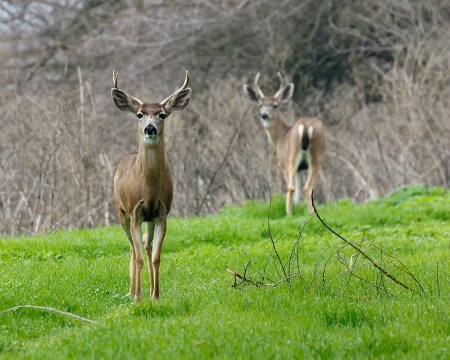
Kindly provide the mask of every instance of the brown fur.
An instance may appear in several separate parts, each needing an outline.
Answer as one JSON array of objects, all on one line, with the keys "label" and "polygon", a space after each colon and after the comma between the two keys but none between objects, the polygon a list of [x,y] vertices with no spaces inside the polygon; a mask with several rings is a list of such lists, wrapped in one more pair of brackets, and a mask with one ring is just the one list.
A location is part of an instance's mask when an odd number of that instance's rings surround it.
[{"label": "brown fur", "polygon": [[[185,82],[182,88],[161,102],[153,104],[145,103],[119,90],[117,86],[117,76],[114,72],[113,78],[115,86],[111,91],[114,102],[119,109],[130,112],[137,115],[139,119],[139,141],[138,152],[128,154],[122,158],[114,177],[114,187],[115,201],[122,227],[130,243],[130,294],[138,303],[141,299],[142,270],[144,265],[144,249],[146,254],[151,285],[150,294],[153,299],[159,298],[159,272],[161,252],[167,228],[167,217],[170,211],[173,195],[173,186],[169,168],[164,153],[164,120],[174,111],[181,110],[188,104],[191,92],[191,88],[186,88],[188,81],[187,73]],[[142,222],[146,222],[146,231],[142,237]]]},{"label": "brown fur", "polygon": [[[292,213],[292,197],[295,190],[295,179],[300,165],[308,171],[308,176],[302,191],[307,199],[310,212],[313,212],[311,194],[324,158],[325,146],[324,126],[321,120],[316,117],[300,117],[292,127],[283,122],[279,109],[279,104],[288,102],[292,97],[294,85],[291,83],[283,88],[281,80],[279,91],[272,97],[266,97],[262,92],[257,85],[259,74],[255,76],[255,87],[245,84],[243,88],[244,92],[248,99],[260,105],[260,117],[266,132],[271,142],[275,148],[278,162],[283,171],[285,182],[287,187],[286,200],[286,212],[289,217]],[[307,145],[308,157],[298,163],[299,157],[302,151],[302,145]],[[313,127],[312,137],[309,139],[308,128]],[[304,129],[301,137],[299,133],[299,128],[303,125]]]}]

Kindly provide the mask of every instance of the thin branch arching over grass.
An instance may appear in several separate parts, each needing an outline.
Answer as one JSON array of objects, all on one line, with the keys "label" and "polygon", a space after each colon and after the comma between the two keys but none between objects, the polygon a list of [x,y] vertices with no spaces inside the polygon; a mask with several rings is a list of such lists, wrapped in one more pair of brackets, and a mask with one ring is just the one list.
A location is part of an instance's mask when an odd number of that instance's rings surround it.
[{"label": "thin branch arching over grass", "polygon": [[[381,274],[390,279],[394,282],[406,289],[413,292],[416,292],[416,290],[410,287],[401,281],[391,274],[368,255],[361,249],[352,242],[348,240],[328,226],[320,216],[315,206],[313,192],[311,197],[313,209],[317,217],[323,226],[333,234],[343,241],[359,253],[375,267],[379,270]],[[422,293],[424,290],[420,283],[412,273],[408,270],[404,264],[400,262],[403,267],[403,271],[413,279],[420,288]],[[398,261],[398,260],[391,256],[389,257]]]},{"label": "thin branch arching over grass", "polygon": [[[392,274],[378,261],[368,255],[367,251],[373,249],[378,250],[382,259],[389,264],[398,270],[412,278],[423,294],[424,289],[412,272],[397,258],[388,254],[378,244],[372,243],[369,249],[364,249],[356,243],[348,240],[327,225],[318,213],[314,203],[314,198],[312,193],[312,204],[315,214],[322,225],[330,232],[344,242],[337,250],[334,250],[332,256],[326,261],[322,275],[323,282],[325,283],[325,274],[327,266],[331,258],[335,258],[347,269],[346,273],[350,275],[346,282],[346,288],[352,277],[375,288],[379,294],[381,292],[388,296],[392,295],[384,283],[383,279],[387,278],[409,291],[414,292],[418,291],[400,280]],[[299,266],[298,257],[298,245],[307,221],[299,231],[299,235],[292,249],[286,267],[283,262],[276,246],[277,240],[274,240],[270,228],[270,212],[272,203],[270,199],[267,221],[267,228],[266,232],[271,240],[271,250],[267,249],[269,256],[266,260],[263,273],[262,281],[257,281],[247,274],[253,258],[248,261],[244,266],[244,272],[241,274],[231,269],[225,269],[234,276],[234,282],[232,286],[236,288],[241,284],[245,283],[260,287],[265,286],[276,286],[282,282],[286,282],[291,286],[291,279],[303,276]],[[265,282],[267,267],[270,258],[274,259],[276,269],[281,277],[278,281]],[[374,266],[377,270],[378,281],[374,281],[366,278],[356,273],[356,270],[366,266]],[[342,252],[346,248],[351,247],[356,252],[347,259]],[[297,273],[291,273],[292,266],[291,264],[295,255],[297,258]],[[365,259],[359,263],[359,258]],[[314,278],[318,275],[315,270]],[[314,279],[308,287],[310,289]],[[282,275],[279,271],[280,267],[282,271]]]},{"label": "thin branch arching over grass", "polygon": [[66,316],[70,317],[93,324],[98,324],[94,321],[71,313],[66,312],[53,308],[40,306],[26,305],[22,305],[20,306],[16,306],[6,310],[0,312],[0,315],[6,314],[6,313],[22,309],[33,309],[51,312],[57,313]]}]

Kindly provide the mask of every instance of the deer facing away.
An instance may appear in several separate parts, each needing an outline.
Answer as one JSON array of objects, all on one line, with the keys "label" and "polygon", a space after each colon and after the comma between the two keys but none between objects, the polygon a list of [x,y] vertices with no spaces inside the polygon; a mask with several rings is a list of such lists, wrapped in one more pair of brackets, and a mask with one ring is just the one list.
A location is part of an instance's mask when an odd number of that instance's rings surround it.
[{"label": "deer facing away", "polygon": [[[125,155],[119,165],[114,177],[114,186],[115,202],[119,215],[121,225],[130,243],[130,294],[138,303],[141,299],[142,272],[144,265],[144,250],[146,254],[150,278],[150,294],[153,299],[159,298],[159,274],[161,251],[166,232],[167,216],[170,210],[173,196],[173,189],[171,176],[164,154],[164,123],[166,119],[172,112],[184,109],[190,101],[191,89],[187,87],[189,79],[187,71],[183,86],[164,100],[158,103],[146,103],[118,89],[118,75],[114,70],[113,75],[114,86],[110,91],[115,104],[120,110],[132,113],[137,117],[139,141],[138,152]],[[146,231],[142,237],[142,222],[146,222]]]},{"label": "deer facing away", "polygon": [[292,213],[292,196],[296,204],[300,201],[301,171],[307,170],[308,174],[303,190],[304,195],[308,203],[309,212],[313,213],[312,201],[311,197],[313,188],[324,159],[325,145],[324,127],[322,121],[316,117],[302,117],[292,126],[286,124],[282,119],[278,105],[289,102],[293,96],[294,86],[293,82],[283,87],[283,80],[279,72],[280,86],[278,90],[273,97],[265,96],[257,84],[260,74],[255,75],[254,86],[243,84],[244,93],[248,99],[259,105],[259,117],[269,139],[276,149],[277,160],[283,172],[287,188],[286,199],[286,212],[289,217]]}]

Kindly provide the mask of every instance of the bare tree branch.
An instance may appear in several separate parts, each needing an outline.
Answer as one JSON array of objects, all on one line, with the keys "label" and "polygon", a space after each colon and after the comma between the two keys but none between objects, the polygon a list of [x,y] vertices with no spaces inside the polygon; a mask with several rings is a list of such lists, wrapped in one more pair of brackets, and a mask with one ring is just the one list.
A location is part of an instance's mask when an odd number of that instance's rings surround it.
[{"label": "bare tree branch", "polygon": [[14,307],[0,312],[0,315],[6,314],[6,313],[22,309],[33,309],[51,312],[57,313],[66,316],[74,318],[78,320],[87,322],[93,324],[98,324],[94,321],[86,318],[70,313],[59,310],[54,308],[48,307],[37,306],[29,305],[23,305],[21,306],[16,306]]}]

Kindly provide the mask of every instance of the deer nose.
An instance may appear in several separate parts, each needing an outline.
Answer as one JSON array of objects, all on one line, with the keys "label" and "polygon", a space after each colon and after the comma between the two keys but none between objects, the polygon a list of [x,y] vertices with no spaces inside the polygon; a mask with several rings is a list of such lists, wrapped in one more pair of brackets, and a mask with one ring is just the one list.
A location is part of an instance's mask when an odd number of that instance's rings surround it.
[{"label": "deer nose", "polygon": [[144,134],[148,136],[155,136],[157,134],[157,130],[154,125],[150,124],[144,128]]},{"label": "deer nose", "polygon": [[269,115],[267,113],[263,113],[262,115],[261,113],[261,119],[266,120],[266,122],[269,118]]}]

